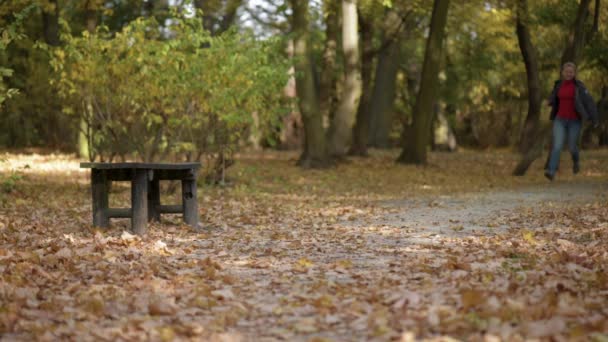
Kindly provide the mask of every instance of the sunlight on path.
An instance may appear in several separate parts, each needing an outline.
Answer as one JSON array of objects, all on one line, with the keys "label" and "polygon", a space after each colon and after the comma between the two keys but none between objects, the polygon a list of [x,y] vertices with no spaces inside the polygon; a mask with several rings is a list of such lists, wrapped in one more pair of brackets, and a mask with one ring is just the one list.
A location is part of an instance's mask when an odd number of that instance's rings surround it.
[{"label": "sunlight on path", "polygon": [[6,153],[4,154],[0,154],[0,172],[21,172],[31,174],[64,173],[85,173],[88,171],[79,168],[80,161],[71,155],[61,154],[10,154]]}]

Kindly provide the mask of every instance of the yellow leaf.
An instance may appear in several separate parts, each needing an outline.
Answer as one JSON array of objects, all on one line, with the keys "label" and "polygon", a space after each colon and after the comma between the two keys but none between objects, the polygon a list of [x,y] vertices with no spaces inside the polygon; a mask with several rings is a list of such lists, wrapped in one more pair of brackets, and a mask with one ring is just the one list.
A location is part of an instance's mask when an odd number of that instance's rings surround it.
[{"label": "yellow leaf", "polygon": [[534,237],[534,233],[528,230],[526,230],[522,232],[522,238],[526,241],[531,244],[536,244],[537,242],[535,238]]},{"label": "yellow leaf", "polygon": [[174,330],[170,327],[163,327],[159,329],[160,338],[163,342],[167,342],[172,341],[175,339],[175,334]]},{"label": "yellow leaf", "polygon": [[353,264],[351,260],[340,260],[336,262],[336,266],[340,268],[348,269],[352,268]]},{"label": "yellow leaf", "polygon": [[312,304],[318,309],[328,308],[332,308],[334,306],[333,302],[333,298],[327,295],[323,295],[315,300]]},{"label": "yellow leaf", "polygon": [[308,259],[306,258],[302,258],[298,260],[296,264],[301,267],[308,268],[314,266],[314,263]]}]

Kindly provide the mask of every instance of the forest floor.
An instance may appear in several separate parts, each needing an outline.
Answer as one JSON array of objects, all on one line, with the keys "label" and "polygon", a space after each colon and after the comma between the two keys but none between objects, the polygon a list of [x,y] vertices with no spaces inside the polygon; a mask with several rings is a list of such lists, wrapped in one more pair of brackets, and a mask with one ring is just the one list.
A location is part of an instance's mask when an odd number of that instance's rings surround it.
[{"label": "forest floor", "polygon": [[[199,186],[198,199],[203,230],[195,231],[181,224],[180,216],[164,215],[161,223],[150,224],[148,234],[142,237],[129,234],[129,220],[117,219],[107,231],[92,228],[88,171],[78,169],[78,160],[71,155],[0,153],[0,340],[39,341],[71,340],[232,341],[432,341],[608,340],[608,150],[583,151],[582,173],[572,176],[570,158],[563,153],[561,172],[553,183],[542,176],[542,164],[538,160],[525,178],[510,176],[518,157],[506,150],[431,153],[427,167],[395,165],[396,151],[373,151],[371,158],[353,158],[331,169],[309,172],[295,167],[296,154],[285,152],[261,152],[242,155],[229,171],[227,186]],[[128,206],[130,192],[128,184],[118,183],[111,189],[111,206]],[[178,194],[164,195],[163,204],[177,202]]]}]

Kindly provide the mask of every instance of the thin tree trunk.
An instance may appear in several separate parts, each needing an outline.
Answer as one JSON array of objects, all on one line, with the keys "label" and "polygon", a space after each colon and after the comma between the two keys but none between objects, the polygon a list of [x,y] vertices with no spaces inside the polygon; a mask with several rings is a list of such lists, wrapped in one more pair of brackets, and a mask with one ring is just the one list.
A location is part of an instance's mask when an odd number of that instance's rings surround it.
[{"label": "thin tree trunk", "polygon": [[551,132],[552,126],[549,124],[539,124],[537,132],[534,138],[535,141],[530,145],[530,149],[523,154],[522,155],[520,160],[516,166],[513,172],[513,176],[523,176],[527,171],[533,162],[541,156],[544,149],[547,144],[550,140],[551,136]]},{"label": "thin tree trunk", "polygon": [[296,77],[296,89],[298,97],[299,106],[302,116],[305,132],[305,147],[298,164],[305,168],[319,168],[328,166],[330,162],[327,151],[321,113],[319,107],[319,101],[313,73],[313,69],[312,60],[309,48],[308,17],[308,2],[297,0],[290,0],[293,13],[291,18],[294,35],[294,65]]},{"label": "thin tree trunk", "polygon": [[589,36],[589,40],[591,39],[594,34],[598,32],[599,28],[600,7],[600,0],[595,0],[594,17],[594,19],[590,37]]},{"label": "thin tree trunk", "polygon": [[608,119],[608,86],[603,86],[602,91],[602,95],[601,99],[597,102],[598,114],[600,122],[599,145],[604,146],[608,145],[608,123],[607,125]]},{"label": "thin tree trunk", "polygon": [[202,10],[203,14],[203,27],[207,30],[214,36],[220,35],[227,30],[233,25],[236,19],[236,15],[239,8],[243,2],[242,0],[227,0],[224,7],[223,5],[225,1],[220,2],[205,0],[195,0],[193,4],[195,8]]},{"label": "thin tree trunk", "polygon": [[[453,103],[450,103],[450,100],[456,98],[458,89],[448,86],[460,83],[459,82],[457,72],[451,71],[454,67],[446,47],[444,47],[443,55],[442,59],[446,60],[445,61],[446,78],[445,83],[447,88],[442,91],[446,100],[437,102],[437,113],[433,123],[433,136],[432,147],[434,151],[447,151],[452,152],[457,150],[457,141],[453,129],[450,124],[449,117],[455,116],[455,109]],[[445,43],[447,44],[447,38],[444,39]]]},{"label": "thin tree trunk", "polygon": [[445,151],[452,152],[457,149],[457,144],[455,135],[449,123],[446,113],[448,110],[448,106],[443,107],[442,105],[438,104],[437,112],[434,124],[432,145],[433,143],[433,150],[438,151]]},{"label": "thin tree trunk", "polygon": [[57,0],[52,0],[48,1],[54,6],[52,12],[47,12],[43,11],[42,15],[44,35],[45,42],[49,45],[54,46],[60,46],[59,33],[59,18],[60,10],[58,5]]},{"label": "thin tree trunk", "polygon": [[373,45],[373,28],[371,24],[367,19],[360,16],[359,21],[361,29],[362,61],[361,71],[362,77],[362,93],[358,107],[356,121],[353,131],[353,143],[348,154],[359,156],[368,156],[367,148],[369,136],[370,118],[370,102],[373,89],[373,80],[372,78],[374,54],[372,53]]},{"label": "thin tree trunk", "polygon": [[86,23],[87,31],[90,33],[95,33],[97,26],[97,11],[93,10],[87,10],[86,13]]},{"label": "thin tree trunk", "polygon": [[[281,143],[280,148],[287,149],[301,149],[304,145],[304,131],[301,113],[297,110],[296,106],[290,106],[290,113],[282,119],[282,127],[280,135],[280,141]],[[292,66],[288,72],[289,76],[289,79],[284,89],[284,96],[290,99],[297,99],[295,76],[295,70]],[[294,49],[294,41],[289,39],[287,51],[288,58],[293,59]],[[289,101],[294,104],[297,102]]]},{"label": "thin tree trunk", "polygon": [[528,110],[520,140],[519,149],[521,153],[527,153],[531,148],[538,130],[541,108],[541,98],[540,79],[537,53],[532,41],[529,28],[529,20],[527,0],[518,0],[517,7],[516,30],[519,45],[526,69],[528,92]]},{"label": "thin tree trunk", "polygon": [[322,113],[323,117],[329,117],[331,122],[338,100],[337,97],[337,85],[338,79],[336,69],[336,63],[337,47],[339,36],[339,27],[340,3],[337,1],[330,1],[326,10],[326,28],[325,32],[326,36],[325,45],[323,55],[323,63],[319,87],[320,109]]},{"label": "thin tree trunk", "polygon": [[[47,102],[44,110],[44,114],[40,113],[45,116],[44,122],[39,122],[35,124],[39,134],[49,147],[57,147],[66,142],[65,135],[65,127],[62,122],[61,118],[65,117],[61,112],[61,107],[59,102],[57,100]],[[42,10],[42,26],[44,42],[50,46],[60,46],[59,29],[59,23],[60,9],[57,0],[52,0],[48,3],[53,6],[48,11]],[[30,95],[29,92],[34,90],[26,86],[24,93]]]},{"label": "thin tree trunk", "polygon": [[235,23],[237,12],[243,1],[241,0],[228,0],[226,7],[225,13],[223,15],[219,25],[219,33],[222,33],[226,31]]},{"label": "thin tree trunk", "polygon": [[339,105],[331,123],[329,134],[329,143],[330,155],[340,157],[345,156],[352,138],[352,131],[355,120],[358,102],[361,95],[361,76],[359,66],[359,46],[357,9],[356,0],[342,0],[342,6],[343,20],[342,34],[343,50],[345,62],[345,76],[342,93]]},{"label": "thin tree trunk", "polygon": [[[95,153],[91,152],[90,137],[84,132],[88,132],[89,135],[93,134],[86,120],[81,119],[79,125],[80,127],[78,137],[78,152],[81,158],[85,158],[93,161],[95,158]],[[92,34],[95,33],[97,25],[97,11],[93,9],[89,8],[89,3],[87,3],[85,9],[85,24],[88,32]],[[87,110],[93,106],[88,102],[85,107]]]},{"label": "thin tree trunk", "polygon": [[430,141],[431,127],[433,116],[433,107],[436,102],[437,89],[439,81],[438,76],[439,72],[443,46],[443,40],[445,33],[445,29],[449,4],[449,0],[435,0],[431,20],[430,30],[425,53],[420,90],[417,97],[415,108],[413,115],[413,121],[411,133],[404,141],[403,151],[397,160],[397,162],[403,163],[425,164],[427,161],[427,147]]},{"label": "thin tree trunk", "polygon": [[580,57],[582,50],[586,43],[588,34],[585,31],[585,22],[589,15],[589,7],[591,0],[580,0],[576,18],[573,26],[567,38],[567,43],[561,59],[562,65],[567,62],[572,62],[577,63]]}]

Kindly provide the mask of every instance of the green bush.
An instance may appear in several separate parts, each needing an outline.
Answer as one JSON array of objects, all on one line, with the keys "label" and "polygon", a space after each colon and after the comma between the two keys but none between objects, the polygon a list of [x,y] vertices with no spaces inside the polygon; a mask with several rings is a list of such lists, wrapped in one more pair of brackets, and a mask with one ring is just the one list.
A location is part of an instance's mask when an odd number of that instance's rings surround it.
[{"label": "green bush", "polygon": [[[13,14],[14,20],[11,24],[6,27],[0,27],[0,62],[4,61],[6,48],[13,40],[23,38],[23,35],[18,31],[23,21],[36,6],[34,5],[29,5],[19,12]],[[8,88],[3,79],[13,76],[13,70],[5,67],[0,66],[0,107],[9,98],[17,94],[19,90],[12,88]]]},{"label": "green bush", "polygon": [[[52,82],[66,105],[63,111],[83,121],[82,128],[88,141],[91,159],[107,161],[119,157],[150,162],[170,159],[197,160],[207,157],[223,160],[236,151],[246,140],[248,132],[255,130],[270,130],[279,123],[279,118],[285,107],[282,103],[282,89],[288,78],[288,65],[276,40],[260,41],[249,35],[230,31],[218,37],[212,37],[204,30],[200,18],[176,17],[168,28],[163,29],[152,19],[138,18],[113,36],[101,26],[95,34],[84,33],[78,37],[67,34],[62,36],[63,47],[51,50],[51,64],[57,75]],[[254,114],[258,119],[256,128],[253,119]]]}]

